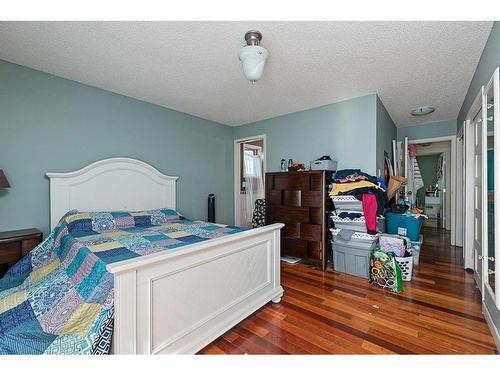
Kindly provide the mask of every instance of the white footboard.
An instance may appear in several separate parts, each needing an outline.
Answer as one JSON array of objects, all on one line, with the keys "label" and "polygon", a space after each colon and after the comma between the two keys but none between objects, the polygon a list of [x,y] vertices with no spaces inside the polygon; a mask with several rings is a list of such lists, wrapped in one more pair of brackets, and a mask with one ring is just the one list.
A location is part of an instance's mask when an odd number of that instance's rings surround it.
[{"label": "white footboard", "polygon": [[283,292],[280,282],[280,230],[284,224],[275,224],[217,239],[210,240],[173,250],[109,265],[108,270],[115,276],[115,320],[113,340],[113,354],[132,354],[195,353],[269,301],[279,302]]}]

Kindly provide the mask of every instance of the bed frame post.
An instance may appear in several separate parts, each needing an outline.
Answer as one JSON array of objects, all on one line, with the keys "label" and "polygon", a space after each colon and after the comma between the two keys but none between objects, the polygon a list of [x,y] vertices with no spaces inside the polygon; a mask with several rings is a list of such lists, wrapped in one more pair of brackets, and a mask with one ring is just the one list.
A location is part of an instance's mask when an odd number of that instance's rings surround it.
[{"label": "bed frame post", "polygon": [[113,354],[137,354],[137,313],[136,309],[126,307],[137,306],[137,275],[135,270],[131,270],[122,273],[116,274],[114,278],[114,313],[115,311],[113,338]]},{"label": "bed frame post", "polygon": [[[274,250],[275,256],[273,257],[274,265],[274,288],[277,290],[283,290],[280,283],[281,281],[281,271],[280,248],[281,250],[280,241],[281,236],[280,234],[280,230],[276,230],[274,233],[274,242],[275,252]],[[282,293],[273,298],[272,302],[276,304],[280,302],[283,294],[283,291]]]}]

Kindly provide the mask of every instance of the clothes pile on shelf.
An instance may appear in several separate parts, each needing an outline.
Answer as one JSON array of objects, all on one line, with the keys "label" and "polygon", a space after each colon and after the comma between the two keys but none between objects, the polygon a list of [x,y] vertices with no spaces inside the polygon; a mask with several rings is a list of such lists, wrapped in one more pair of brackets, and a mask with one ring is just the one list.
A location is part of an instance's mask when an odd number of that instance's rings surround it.
[{"label": "clothes pile on shelf", "polygon": [[[387,193],[386,195],[387,188],[383,179],[372,176],[363,172],[359,169],[345,169],[336,172],[330,194],[335,207],[335,211],[332,219],[336,228],[342,228],[354,230],[359,230],[372,234],[376,234],[381,228],[377,226],[379,218],[383,219],[384,211],[388,203]],[[361,230],[364,225],[364,230]]]}]

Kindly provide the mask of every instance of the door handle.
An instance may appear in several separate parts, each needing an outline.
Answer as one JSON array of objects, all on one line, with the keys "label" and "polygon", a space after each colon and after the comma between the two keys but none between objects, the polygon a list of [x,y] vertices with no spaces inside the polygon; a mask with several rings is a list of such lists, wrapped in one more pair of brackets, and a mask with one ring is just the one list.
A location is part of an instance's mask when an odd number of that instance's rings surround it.
[{"label": "door handle", "polygon": [[482,260],[483,259],[484,259],[483,255],[478,255],[478,258]]},{"label": "door handle", "polygon": [[488,257],[487,259],[490,261],[494,261],[496,259],[493,257]]},{"label": "door handle", "polygon": [[488,274],[491,275],[495,273],[495,271],[490,269],[488,269]]}]

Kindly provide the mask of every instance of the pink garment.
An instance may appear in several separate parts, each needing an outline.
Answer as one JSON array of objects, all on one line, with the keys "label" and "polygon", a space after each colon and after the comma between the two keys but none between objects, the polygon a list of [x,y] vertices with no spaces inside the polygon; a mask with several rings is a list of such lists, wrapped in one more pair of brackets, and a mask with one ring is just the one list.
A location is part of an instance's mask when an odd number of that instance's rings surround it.
[{"label": "pink garment", "polygon": [[376,196],[373,194],[364,193],[362,197],[362,202],[363,212],[365,219],[367,231],[370,234],[375,234],[377,231],[377,209],[378,205],[377,203]]},{"label": "pink garment", "polygon": [[408,151],[409,155],[411,158],[415,158],[416,156],[417,150],[416,145],[412,144],[408,145]]},{"label": "pink garment", "polygon": [[345,183],[362,181],[366,180],[366,177],[364,176],[348,176],[348,177],[341,179],[337,179],[336,178],[335,183]]}]

